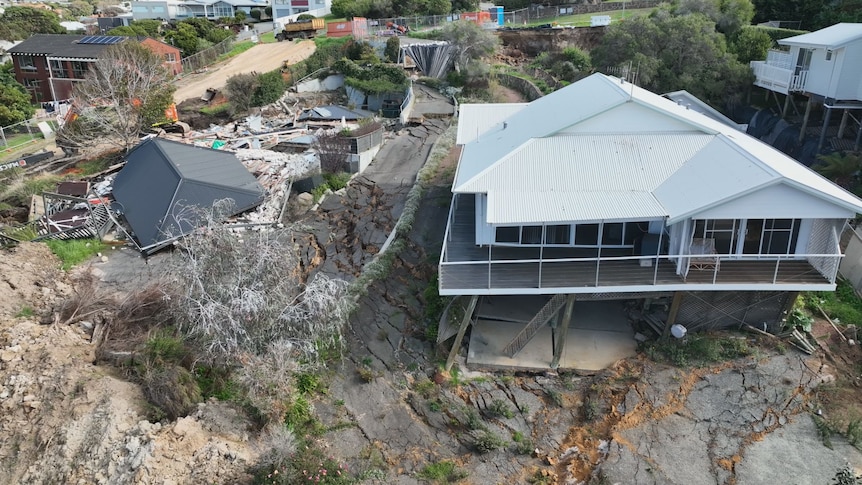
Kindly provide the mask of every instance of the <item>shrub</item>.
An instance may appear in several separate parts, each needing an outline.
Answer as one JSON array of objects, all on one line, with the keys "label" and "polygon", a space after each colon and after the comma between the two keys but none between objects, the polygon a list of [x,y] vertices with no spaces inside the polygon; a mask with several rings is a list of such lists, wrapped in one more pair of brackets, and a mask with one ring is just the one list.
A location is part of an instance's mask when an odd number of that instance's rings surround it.
[{"label": "shrub", "polygon": [[398,60],[400,52],[400,39],[396,36],[391,36],[387,41],[384,50],[384,57],[390,62],[396,63]]},{"label": "shrub", "polygon": [[591,67],[591,62],[589,54],[576,47],[568,47],[562,50],[561,55],[565,61],[571,62],[574,68],[579,71],[589,70]]},{"label": "shrub", "polygon": [[445,460],[439,462],[428,464],[423,467],[421,471],[417,474],[418,478],[432,482],[436,484],[445,484],[454,483],[467,477],[467,472],[459,469],[453,461]]},{"label": "shrub", "polygon": [[252,105],[254,96],[260,84],[260,76],[249,73],[244,73],[232,76],[227,79],[225,88],[227,96],[235,112],[246,112]]},{"label": "shrub", "polygon": [[258,76],[258,84],[253,93],[251,102],[251,106],[263,106],[277,101],[284,93],[287,87],[281,74],[280,68]]},{"label": "shrub", "polygon": [[196,381],[189,371],[178,365],[169,364],[162,366],[153,366],[146,369],[141,376],[143,393],[148,402],[155,407],[158,412],[157,417],[163,417],[169,420],[173,420],[187,415],[195,408],[197,403],[201,401],[201,393]]},{"label": "shrub", "polygon": [[473,444],[480,453],[487,453],[502,448],[506,443],[500,436],[490,431],[482,431],[476,437]]},{"label": "shrub", "polygon": [[493,417],[499,417],[512,418],[514,414],[510,407],[501,399],[493,399],[491,404],[488,408],[489,414]]},{"label": "shrub", "polygon": [[333,191],[336,191],[346,187],[350,179],[351,175],[347,173],[343,172],[337,173],[325,173],[323,176],[326,181],[327,186]]}]

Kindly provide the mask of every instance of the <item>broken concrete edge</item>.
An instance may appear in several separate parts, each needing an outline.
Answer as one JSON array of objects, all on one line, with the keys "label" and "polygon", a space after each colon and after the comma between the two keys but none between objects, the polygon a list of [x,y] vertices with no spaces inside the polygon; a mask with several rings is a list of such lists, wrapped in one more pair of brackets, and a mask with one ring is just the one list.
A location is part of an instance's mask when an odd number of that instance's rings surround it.
[{"label": "broken concrete edge", "polygon": [[415,216],[420,206],[421,198],[440,162],[444,159],[455,142],[455,135],[457,131],[457,121],[453,117],[446,131],[442,133],[434,143],[422,167],[418,172],[414,184],[408,193],[404,208],[398,220],[378,253],[363,268],[359,276],[348,287],[347,294],[351,300],[349,304],[352,312],[358,305],[359,299],[367,294],[369,285],[386,277],[390,271],[395,258],[407,245],[406,240],[415,220]]}]

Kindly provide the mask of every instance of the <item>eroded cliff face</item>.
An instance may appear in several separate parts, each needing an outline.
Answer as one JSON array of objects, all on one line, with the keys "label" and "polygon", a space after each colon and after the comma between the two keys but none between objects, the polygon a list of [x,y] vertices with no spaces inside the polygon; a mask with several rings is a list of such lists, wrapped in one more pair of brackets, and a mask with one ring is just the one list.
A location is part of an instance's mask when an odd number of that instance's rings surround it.
[{"label": "eroded cliff face", "polygon": [[201,403],[191,415],[173,422],[161,423],[148,421],[145,401],[139,386],[125,379],[120,370],[109,365],[94,365],[93,323],[88,321],[66,324],[52,319],[53,311],[78,290],[75,280],[59,269],[59,263],[45,244],[23,243],[14,249],[0,251],[0,424],[0,483],[29,483],[33,484],[78,483],[233,483],[247,481],[247,468],[256,461],[257,449],[246,418],[225,404],[217,402]]},{"label": "eroded cliff face", "polygon": [[582,28],[556,28],[534,29],[504,30],[498,31],[502,43],[506,48],[518,50],[528,57],[534,57],[543,52],[557,52],[569,47],[577,47],[583,50],[588,51],[597,46],[605,32],[605,27],[586,27]]}]

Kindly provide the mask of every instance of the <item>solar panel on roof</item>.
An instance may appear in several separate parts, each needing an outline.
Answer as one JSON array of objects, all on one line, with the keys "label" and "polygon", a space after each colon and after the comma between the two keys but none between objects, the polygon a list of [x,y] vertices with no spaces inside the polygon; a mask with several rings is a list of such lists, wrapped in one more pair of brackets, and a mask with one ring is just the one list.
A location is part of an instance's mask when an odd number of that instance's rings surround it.
[{"label": "solar panel on roof", "polygon": [[86,36],[78,41],[78,44],[112,45],[123,41],[126,37],[118,36]]}]

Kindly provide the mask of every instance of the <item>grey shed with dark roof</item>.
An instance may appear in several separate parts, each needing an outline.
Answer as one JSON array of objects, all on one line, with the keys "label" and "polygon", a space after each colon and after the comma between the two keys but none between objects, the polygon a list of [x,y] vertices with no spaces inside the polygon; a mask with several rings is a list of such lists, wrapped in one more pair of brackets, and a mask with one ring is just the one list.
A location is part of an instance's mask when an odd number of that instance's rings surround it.
[{"label": "grey shed with dark roof", "polygon": [[154,252],[205,223],[199,209],[209,210],[215,202],[224,199],[233,199],[233,205],[228,212],[218,214],[223,218],[243,212],[260,204],[264,197],[264,189],[234,154],[162,139],[152,138],[141,143],[126,156],[127,163],[114,180],[113,194],[142,251],[146,253]]}]

